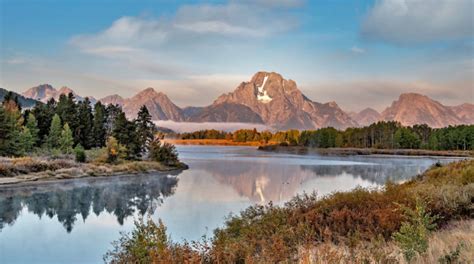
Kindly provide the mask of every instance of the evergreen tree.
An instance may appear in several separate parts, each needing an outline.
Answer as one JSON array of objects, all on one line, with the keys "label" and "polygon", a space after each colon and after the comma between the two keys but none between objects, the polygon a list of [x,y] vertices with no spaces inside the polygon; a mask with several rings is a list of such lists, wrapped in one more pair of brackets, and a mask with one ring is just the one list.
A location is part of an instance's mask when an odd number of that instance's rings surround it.
[{"label": "evergreen tree", "polygon": [[89,149],[94,146],[93,130],[92,132],[93,124],[93,117],[92,110],[89,99],[86,97],[84,101],[78,103],[78,117],[79,123],[75,131],[75,142],[81,144],[85,149]]},{"label": "evergreen tree", "polygon": [[28,129],[30,134],[31,134],[34,144],[34,146],[38,146],[39,138],[39,134],[38,123],[34,115],[30,112],[27,117],[26,121],[26,125],[25,125]]},{"label": "evergreen tree", "polygon": [[103,105],[100,101],[95,104],[94,108],[93,129],[93,146],[96,147],[101,147],[105,146],[107,135],[106,127],[107,117],[107,111],[104,105]]},{"label": "evergreen tree", "polygon": [[74,132],[79,124],[77,109],[77,105],[76,105],[74,96],[71,92],[67,95],[63,94],[60,95],[59,100],[57,104],[55,113],[57,113],[61,119],[62,123],[63,124],[68,123],[69,127]]},{"label": "evergreen tree", "polygon": [[73,135],[68,123],[65,123],[61,132],[60,147],[62,152],[68,154],[72,153],[74,142]]},{"label": "evergreen tree", "polygon": [[15,149],[15,145],[17,140],[17,136],[15,132],[17,124],[14,115],[3,106],[5,105],[0,105],[0,156],[6,156],[15,155],[19,152]]},{"label": "evergreen tree", "polygon": [[22,109],[17,96],[11,91],[8,91],[5,95],[3,99],[3,103],[7,103],[11,101],[14,102],[17,107],[19,112],[21,112]]},{"label": "evergreen tree", "polygon": [[47,141],[47,144],[50,149],[59,149],[61,146],[61,131],[62,133],[61,124],[61,120],[58,114],[55,114],[52,119],[52,120]]},{"label": "evergreen tree", "polygon": [[128,155],[127,155],[129,159],[134,159],[140,156],[141,151],[138,136],[136,132],[136,127],[135,123],[127,120],[125,114],[121,111],[114,122],[114,127],[112,135],[122,145],[126,146],[128,151]]},{"label": "evergreen tree", "polygon": [[151,120],[151,116],[146,106],[144,104],[140,109],[138,113],[136,121],[135,121],[137,129],[137,134],[139,147],[141,152],[143,153],[148,151],[148,146],[150,142],[154,139],[155,127],[154,123]]},{"label": "evergreen tree", "polygon": [[106,133],[107,137],[112,135],[115,125],[115,121],[122,112],[123,114],[122,108],[118,105],[114,105],[110,104],[112,105],[108,105],[106,109],[107,115],[105,127],[106,129]]},{"label": "evergreen tree", "polygon": [[21,155],[20,132],[20,124],[23,123],[22,118],[17,105],[14,100],[4,101],[0,107],[0,155],[5,156],[16,156]]},{"label": "evergreen tree", "polygon": [[22,154],[23,153],[28,153],[32,151],[35,145],[36,141],[28,127],[22,127],[22,129],[19,135],[19,140]]},{"label": "evergreen tree", "polygon": [[35,117],[37,121],[38,126],[38,130],[39,146],[43,143],[47,143],[47,136],[48,136],[52,119],[55,113],[56,103],[53,97],[45,104],[38,102],[32,111],[32,112]]}]

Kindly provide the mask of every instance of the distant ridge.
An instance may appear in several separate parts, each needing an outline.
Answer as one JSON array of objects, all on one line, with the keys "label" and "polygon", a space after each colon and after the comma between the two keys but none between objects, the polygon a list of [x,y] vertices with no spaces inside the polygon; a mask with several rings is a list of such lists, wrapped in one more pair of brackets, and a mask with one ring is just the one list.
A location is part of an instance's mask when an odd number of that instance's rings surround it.
[{"label": "distant ridge", "polygon": [[[53,97],[58,102],[60,95],[64,94],[67,95],[70,93],[72,93],[77,101],[82,101],[86,98],[77,94],[75,91],[68,87],[64,86],[57,90],[49,84],[43,84],[30,88],[22,93],[23,96],[46,103],[48,101]],[[97,100],[94,97],[90,96],[88,97],[92,104],[95,104]]]},{"label": "distant ridge", "polygon": [[[14,92],[12,92],[18,99],[19,102],[22,108],[30,108],[34,107],[37,103],[39,101],[34,100],[30,98],[24,97],[24,96]],[[9,91],[3,88],[0,88],[0,102],[3,102],[3,100],[5,96]]]},{"label": "distant ridge", "polygon": [[405,93],[400,95],[400,97],[392,103],[392,105],[384,110],[381,115],[383,120],[391,121],[392,120],[400,122],[403,126],[412,126],[416,124],[426,124],[431,127],[436,128],[452,125],[457,125],[465,123],[453,110],[451,107],[443,105],[437,101],[433,100],[426,96],[415,93]]},{"label": "distant ridge", "polygon": [[[299,90],[295,81],[285,79],[279,73],[262,71],[255,73],[249,81],[240,83],[232,92],[222,94],[210,105],[203,107],[196,107],[192,106],[180,108],[169,99],[166,94],[157,91],[153,88],[146,88],[130,98],[124,98],[117,94],[104,97],[100,101],[105,104],[120,105],[129,118],[134,118],[142,105],[146,105],[154,120],[167,120],[179,122],[224,122],[261,124],[278,129],[313,129],[332,126],[340,130],[349,127],[366,126],[378,121],[396,121],[406,126],[411,126],[417,124],[426,124],[435,128],[463,124],[474,124],[474,104],[466,103],[456,106],[446,106],[424,95],[415,93],[404,93],[381,113],[369,107],[358,113],[347,113],[340,108],[336,102],[321,103],[311,100]],[[30,98],[45,102],[52,98],[58,99],[61,94],[73,93],[78,100],[82,100],[86,97],[78,95],[70,88],[64,87],[58,90],[48,84],[43,84],[26,90],[23,94],[25,99]],[[93,103],[95,99],[89,97]]]}]

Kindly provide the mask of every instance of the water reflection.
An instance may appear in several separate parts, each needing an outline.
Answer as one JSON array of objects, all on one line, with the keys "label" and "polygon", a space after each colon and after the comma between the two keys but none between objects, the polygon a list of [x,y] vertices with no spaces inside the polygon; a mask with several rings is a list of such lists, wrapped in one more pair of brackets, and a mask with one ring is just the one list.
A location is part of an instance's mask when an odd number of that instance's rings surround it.
[{"label": "water reflection", "polygon": [[208,154],[205,159],[201,156],[189,155],[194,153],[195,149],[188,147],[180,150],[188,155],[189,162],[193,170],[201,170],[210,175],[218,182],[224,186],[231,186],[238,195],[246,198],[255,203],[266,203],[270,201],[277,203],[286,202],[298,193],[315,191],[322,196],[337,190],[342,191],[349,190],[357,186],[372,187],[383,185],[388,181],[397,182],[405,181],[424,171],[437,161],[444,163],[452,161],[454,159],[445,159],[393,157],[331,157],[284,155],[276,155],[269,157],[265,154],[256,153],[251,149],[237,149],[230,153],[221,153],[213,155]]},{"label": "water reflection", "polygon": [[40,217],[46,216],[52,218],[56,216],[58,221],[64,226],[68,233],[72,231],[76,221],[80,218],[85,222],[91,212],[98,216],[103,212],[114,215],[118,223],[123,224],[125,219],[136,212],[142,215],[146,213],[153,213],[156,207],[162,203],[164,198],[173,194],[178,182],[177,177],[164,175],[145,175],[143,176],[133,176],[110,179],[102,179],[82,180],[78,182],[66,182],[51,184],[40,184],[24,187],[2,188],[0,195],[0,231],[6,224],[13,225],[23,209]]}]

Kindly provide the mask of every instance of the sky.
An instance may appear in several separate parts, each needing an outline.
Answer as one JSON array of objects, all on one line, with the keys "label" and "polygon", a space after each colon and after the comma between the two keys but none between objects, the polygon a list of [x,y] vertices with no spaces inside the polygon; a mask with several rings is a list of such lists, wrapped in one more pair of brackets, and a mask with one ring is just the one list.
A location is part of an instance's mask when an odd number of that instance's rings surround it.
[{"label": "sky", "polygon": [[0,0],[0,87],[19,92],[46,82],[57,88],[68,86],[81,95],[99,98],[112,94],[128,97],[147,87],[166,93],[178,106],[203,106],[212,103],[220,94],[232,91],[243,81],[249,81],[257,71],[279,72],[285,78],[295,80],[300,90],[313,101],[321,102],[336,101],[343,110],[359,111],[368,106],[381,111],[403,92],[415,92],[425,94],[447,105],[455,105],[466,102],[474,103],[474,1],[470,0],[239,0],[218,1],[109,0]]}]

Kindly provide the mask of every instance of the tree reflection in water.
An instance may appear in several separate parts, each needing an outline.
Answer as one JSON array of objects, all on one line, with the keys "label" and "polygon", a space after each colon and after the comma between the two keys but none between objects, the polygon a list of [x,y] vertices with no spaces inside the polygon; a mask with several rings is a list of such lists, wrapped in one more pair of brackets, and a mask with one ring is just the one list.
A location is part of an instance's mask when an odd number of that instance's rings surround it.
[{"label": "tree reflection in water", "polygon": [[140,215],[152,214],[157,206],[161,205],[164,198],[173,194],[178,182],[178,178],[172,175],[163,175],[138,175],[110,178],[92,179],[40,184],[25,186],[2,188],[0,192],[0,231],[7,224],[13,224],[24,208],[40,217],[47,216],[51,218],[57,215],[57,220],[64,226],[67,232],[71,232],[76,221],[81,216],[84,222],[92,211],[97,216],[105,211],[116,216],[118,223],[123,224],[125,219],[136,212]]}]

